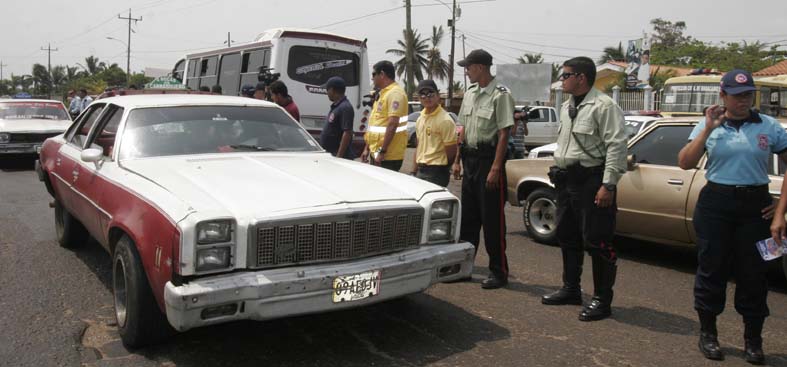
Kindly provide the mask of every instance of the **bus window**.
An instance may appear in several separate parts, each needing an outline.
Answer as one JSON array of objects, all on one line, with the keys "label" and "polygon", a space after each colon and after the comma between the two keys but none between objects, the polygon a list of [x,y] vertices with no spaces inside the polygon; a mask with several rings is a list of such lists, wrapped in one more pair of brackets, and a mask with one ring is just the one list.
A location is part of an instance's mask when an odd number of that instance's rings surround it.
[{"label": "bus window", "polygon": [[292,80],[311,85],[321,85],[327,81],[327,79],[333,76],[339,76],[344,79],[348,87],[358,85],[359,57],[354,53],[331,49],[317,47],[299,46],[294,46],[290,49],[288,59],[287,74]]},{"label": "bus window", "polygon": [[780,92],[780,116],[785,117],[787,117],[787,89],[782,89]]},{"label": "bus window", "polygon": [[219,84],[222,88],[223,94],[232,95],[237,95],[239,88],[240,71],[241,63],[240,65],[241,57],[239,53],[235,53],[233,54],[223,55],[221,59],[220,73],[219,80]]},{"label": "bus window", "polygon": [[257,77],[259,72],[259,67],[270,65],[270,53],[269,49],[257,49],[259,50],[248,51],[244,53],[241,65],[241,85],[256,85],[258,81]]},{"label": "bus window", "polygon": [[212,56],[207,58],[202,59],[200,69],[200,86],[206,86],[210,88],[217,83],[217,66],[218,56]]},{"label": "bus window", "polygon": [[198,89],[199,85],[199,77],[198,70],[197,66],[199,61],[198,59],[193,59],[188,61],[188,72],[187,85],[190,89],[194,90]]}]

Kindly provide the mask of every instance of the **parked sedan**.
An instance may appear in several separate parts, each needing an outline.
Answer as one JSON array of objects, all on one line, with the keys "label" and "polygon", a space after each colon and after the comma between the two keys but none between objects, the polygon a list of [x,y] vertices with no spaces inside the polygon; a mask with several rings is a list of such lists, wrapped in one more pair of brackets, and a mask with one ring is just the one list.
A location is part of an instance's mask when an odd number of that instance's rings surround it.
[{"label": "parked sedan", "polygon": [[52,100],[30,99],[0,99],[0,154],[13,154],[34,155],[38,153],[43,143],[47,138],[61,134],[65,131],[72,122],[66,109],[62,102]]},{"label": "parked sedan", "polygon": [[78,247],[91,235],[112,254],[112,286],[118,330],[124,344],[135,348],[164,338],[172,328],[181,330],[238,320],[263,320],[356,307],[420,292],[436,283],[464,278],[472,272],[473,244],[459,241],[460,203],[448,190],[416,178],[370,165],[333,157],[322,149],[306,130],[277,105],[248,98],[200,95],[143,95],[105,98],[93,102],[64,134],[46,140],[36,169],[54,199],[57,240],[63,247]]}]

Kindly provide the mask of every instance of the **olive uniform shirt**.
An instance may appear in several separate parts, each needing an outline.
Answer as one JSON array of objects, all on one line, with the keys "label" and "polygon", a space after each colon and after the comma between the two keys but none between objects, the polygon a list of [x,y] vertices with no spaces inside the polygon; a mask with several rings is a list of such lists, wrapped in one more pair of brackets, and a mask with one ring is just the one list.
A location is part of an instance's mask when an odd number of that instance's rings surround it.
[{"label": "olive uniform shirt", "polygon": [[[405,92],[395,81],[381,90],[378,98],[374,103],[372,113],[367,131],[364,136],[370,152],[375,152],[384,145],[385,130],[388,125],[389,117],[395,116],[399,118],[408,114],[408,100]],[[407,142],[407,133],[406,128],[407,122],[405,121],[398,127],[394,136],[390,143],[384,156],[385,160],[403,160]]]},{"label": "olive uniform shirt", "polygon": [[449,114],[439,105],[438,105],[433,112],[427,114],[426,110],[422,110],[420,115],[416,123],[416,131],[418,142],[416,150],[416,162],[420,164],[433,165],[449,165],[447,156],[445,152],[445,147],[455,145],[457,141],[456,136],[456,126]]},{"label": "olive uniform shirt", "polygon": [[499,130],[513,126],[514,100],[506,87],[496,83],[494,77],[486,87],[481,87],[476,83],[471,85],[465,93],[459,115],[459,123],[464,126],[464,144],[471,148],[478,148],[481,144],[496,145],[498,139],[497,134]]},{"label": "olive uniform shirt", "polygon": [[573,96],[562,104],[558,133],[557,148],[554,154],[554,159],[558,167],[563,168],[578,163],[585,167],[593,167],[604,165],[604,173],[602,182],[608,184],[617,184],[622,175],[626,172],[627,140],[624,125],[624,117],[621,109],[609,96],[592,87],[577,108],[577,116],[572,120],[569,115],[569,107],[575,104]]}]

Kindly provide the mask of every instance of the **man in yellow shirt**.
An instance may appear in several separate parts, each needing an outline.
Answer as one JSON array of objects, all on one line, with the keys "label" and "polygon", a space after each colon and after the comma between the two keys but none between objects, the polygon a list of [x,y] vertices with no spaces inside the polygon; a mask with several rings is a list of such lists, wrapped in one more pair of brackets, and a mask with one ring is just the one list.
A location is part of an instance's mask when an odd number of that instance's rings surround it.
[{"label": "man in yellow shirt", "polygon": [[405,92],[395,81],[395,69],[393,63],[384,59],[373,66],[372,78],[375,88],[379,90],[378,97],[374,103],[368,129],[364,137],[366,145],[361,156],[363,162],[369,162],[371,157],[371,163],[398,172],[402,165],[407,142],[407,122],[400,123],[400,117],[407,115],[408,100]]},{"label": "man in yellow shirt", "polygon": [[422,80],[417,87],[421,103],[424,108],[416,123],[416,151],[412,173],[419,178],[444,187],[448,185],[450,177],[450,165],[454,160],[457,152],[456,125],[446,111],[441,107],[438,88],[433,80]]}]

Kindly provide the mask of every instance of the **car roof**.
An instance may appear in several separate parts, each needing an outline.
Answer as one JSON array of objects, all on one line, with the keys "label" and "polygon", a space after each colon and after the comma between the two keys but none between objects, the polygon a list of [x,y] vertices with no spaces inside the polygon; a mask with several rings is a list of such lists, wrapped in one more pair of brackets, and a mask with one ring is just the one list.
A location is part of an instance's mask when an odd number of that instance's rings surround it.
[{"label": "car roof", "polygon": [[628,121],[647,122],[660,119],[658,118],[660,117],[646,116],[635,116],[632,115],[628,116],[624,116],[624,120]]},{"label": "car roof", "polygon": [[0,103],[11,102],[28,102],[49,103],[57,103],[62,105],[62,102],[57,100],[43,99],[0,99]]},{"label": "car roof", "polygon": [[146,95],[133,95],[109,97],[95,101],[94,103],[111,103],[126,108],[156,107],[175,106],[202,106],[215,105],[238,106],[250,106],[275,107],[276,103],[246,97],[194,94],[148,94]]}]

